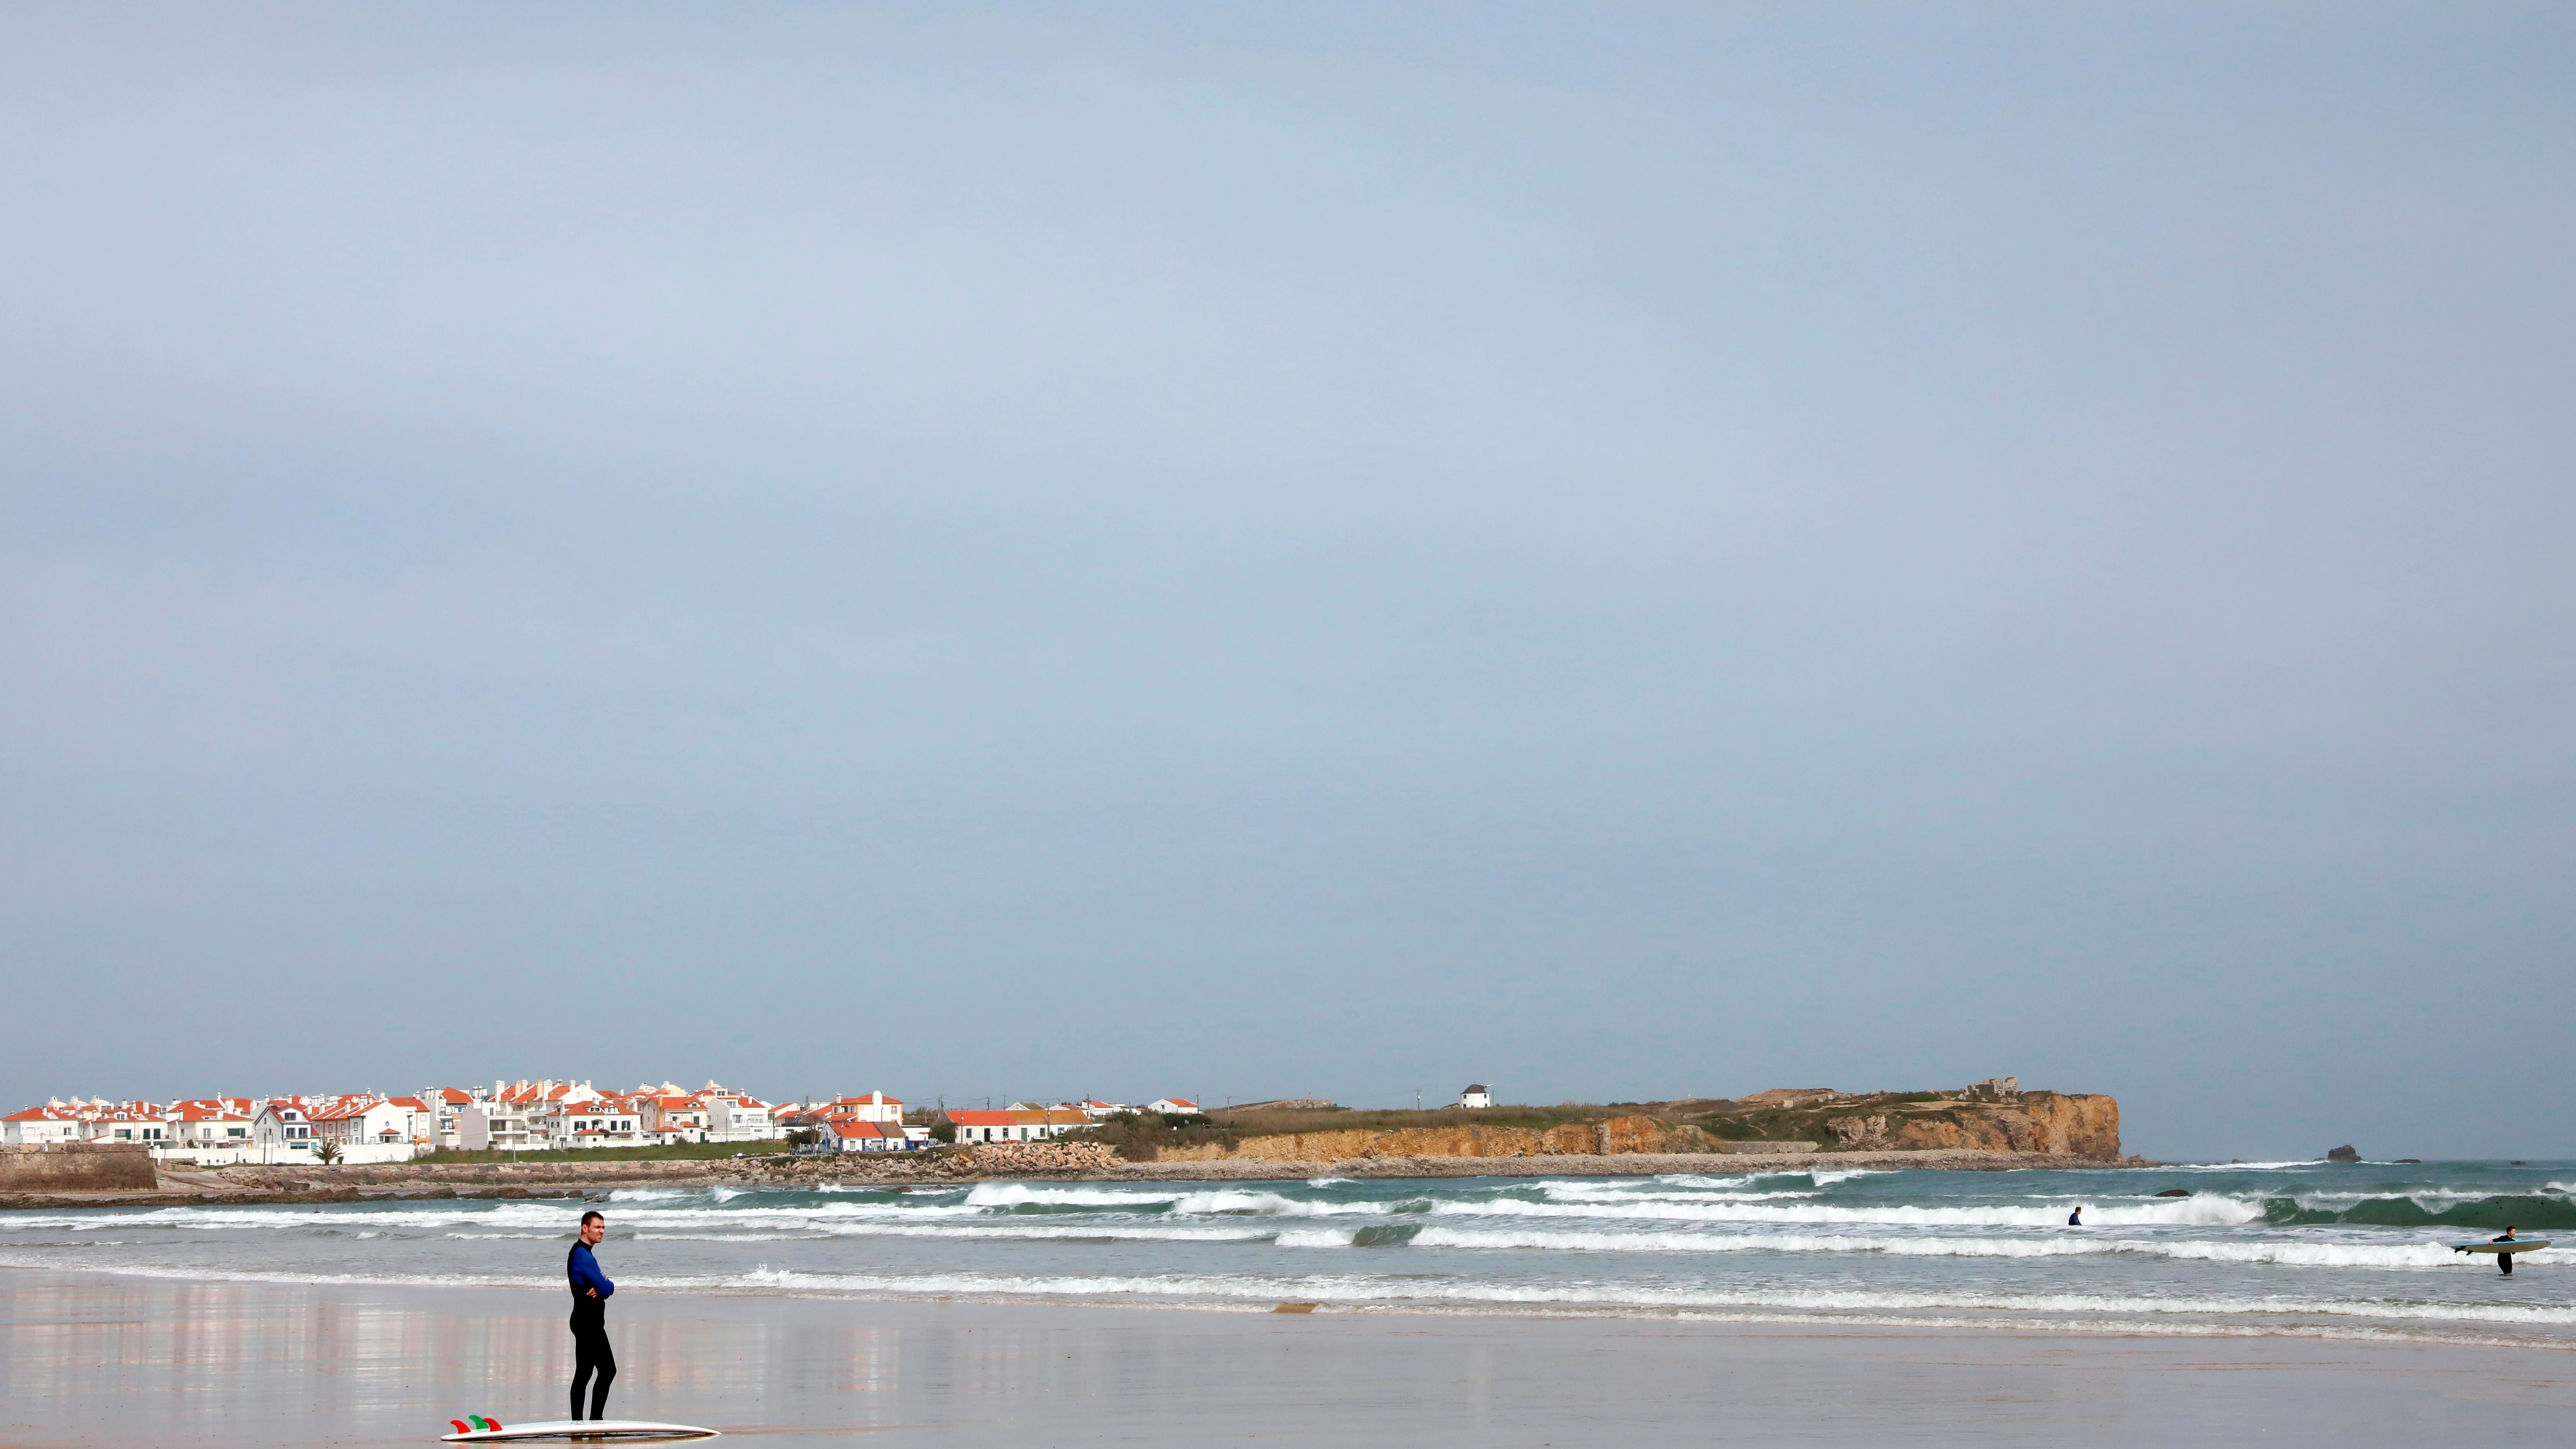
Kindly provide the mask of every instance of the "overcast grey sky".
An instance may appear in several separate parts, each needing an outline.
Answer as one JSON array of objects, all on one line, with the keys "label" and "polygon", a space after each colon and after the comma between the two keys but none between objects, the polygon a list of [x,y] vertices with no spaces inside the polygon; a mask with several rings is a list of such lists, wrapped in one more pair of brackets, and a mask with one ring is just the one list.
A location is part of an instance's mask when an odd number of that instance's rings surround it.
[{"label": "overcast grey sky", "polygon": [[0,966],[9,1021],[0,1097],[395,1089],[503,1075],[721,1079],[766,1093],[1323,1095],[1383,1106],[1489,1079],[1513,1101],[1954,1084],[1995,1073],[2122,1098],[2131,1148],[2154,1154],[2562,1155],[2576,980],[2576,13],[2563,6],[117,7],[17,4],[0,24]]}]

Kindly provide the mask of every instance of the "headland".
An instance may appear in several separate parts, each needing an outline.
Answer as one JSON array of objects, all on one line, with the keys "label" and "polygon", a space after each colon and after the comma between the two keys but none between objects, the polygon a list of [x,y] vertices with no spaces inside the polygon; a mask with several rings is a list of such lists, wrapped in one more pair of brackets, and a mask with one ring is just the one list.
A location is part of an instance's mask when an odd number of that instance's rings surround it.
[{"label": "headland", "polygon": [[743,1190],[947,1184],[1002,1178],[1120,1181],[1557,1177],[1907,1169],[1966,1171],[2147,1165],[2120,1153],[2118,1106],[2110,1096],[2014,1091],[2002,1083],[1947,1092],[1848,1094],[1821,1089],[1773,1091],[1745,1099],[1363,1113],[1311,1106],[1220,1109],[1195,1120],[1127,1119],[1060,1140],[988,1143],[923,1151],[796,1154],[775,1150],[723,1156],[562,1153],[535,1160],[431,1160],[370,1164],[152,1168],[139,1149],[101,1149],[78,1161],[59,1153],[30,1158],[26,1176],[0,1175],[0,1208],[319,1203],[408,1199],[571,1196],[630,1187],[728,1186]]}]

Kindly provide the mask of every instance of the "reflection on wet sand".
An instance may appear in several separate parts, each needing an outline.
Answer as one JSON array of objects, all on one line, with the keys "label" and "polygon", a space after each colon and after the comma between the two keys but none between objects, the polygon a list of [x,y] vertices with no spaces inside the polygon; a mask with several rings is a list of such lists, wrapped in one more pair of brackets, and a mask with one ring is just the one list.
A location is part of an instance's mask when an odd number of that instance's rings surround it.
[{"label": "reflection on wet sand", "polygon": [[[2553,1435],[2576,1380],[2576,1355],[2556,1350],[2251,1338],[2172,1338],[1323,1312],[1305,1315],[718,1295],[620,1294],[612,1325],[622,1369],[611,1410],[621,1416],[701,1423],[773,1444],[825,1443],[878,1434],[970,1447],[1106,1442],[1175,1446],[1258,1440],[1394,1446],[1749,1442],[2155,1445],[2281,1436],[2359,1444]],[[371,1284],[210,1282],[0,1269],[6,1408],[0,1447],[429,1444],[458,1414],[559,1418],[571,1352],[558,1297],[541,1291]]]}]

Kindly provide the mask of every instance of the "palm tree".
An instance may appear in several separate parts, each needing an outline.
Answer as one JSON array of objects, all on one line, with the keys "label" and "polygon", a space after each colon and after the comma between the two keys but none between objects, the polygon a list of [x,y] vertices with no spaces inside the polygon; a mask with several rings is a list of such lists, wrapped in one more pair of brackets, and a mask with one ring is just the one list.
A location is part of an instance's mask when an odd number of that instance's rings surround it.
[{"label": "palm tree", "polygon": [[323,1165],[335,1165],[340,1159],[342,1154],[339,1146],[336,1142],[324,1141],[316,1148],[316,1160]]}]

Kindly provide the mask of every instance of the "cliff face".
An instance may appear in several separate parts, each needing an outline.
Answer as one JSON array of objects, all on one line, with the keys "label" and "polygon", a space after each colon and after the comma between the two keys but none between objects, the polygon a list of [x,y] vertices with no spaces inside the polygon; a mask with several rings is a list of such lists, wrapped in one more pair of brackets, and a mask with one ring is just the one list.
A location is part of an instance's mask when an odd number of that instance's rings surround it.
[{"label": "cliff face", "polygon": [[[1467,1125],[1289,1132],[1244,1136],[1233,1142],[1162,1148],[1155,1160],[1319,1164],[1386,1158],[1474,1159],[1561,1155],[1679,1154],[1721,1152],[1733,1141],[1748,1149],[1772,1141],[1791,1151],[1819,1142],[1829,1151],[1956,1150],[2116,1159],[2120,1154],[2118,1107],[2110,1096],[2032,1091],[1998,1101],[1934,1093],[1845,1096],[1784,1107],[1763,1102],[1667,1106],[1657,1115],[1634,1114],[1546,1127]],[[1696,1115],[1700,1122],[1671,1120]]]},{"label": "cliff face", "polygon": [[1899,1115],[1891,1129],[1886,1115],[1864,1117],[1865,1128],[1853,1137],[1835,1129],[1852,1117],[1829,1119],[1826,1127],[1848,1146],[1908,1149],[1951,1148],[2115,1158],[2119,1155],[2119,1118],[2116,1100],[2102,1094],[2024,1093],[2017,1103],[1908,1119]]}]

